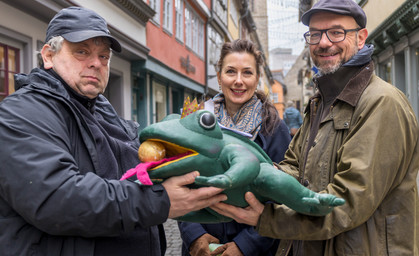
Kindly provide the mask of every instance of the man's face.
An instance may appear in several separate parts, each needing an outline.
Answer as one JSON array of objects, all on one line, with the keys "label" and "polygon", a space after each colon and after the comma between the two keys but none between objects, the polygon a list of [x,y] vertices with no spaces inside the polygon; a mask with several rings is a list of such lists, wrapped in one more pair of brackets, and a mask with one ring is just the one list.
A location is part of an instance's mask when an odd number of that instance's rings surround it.
[{"label": "man's face", "polygon": [[110,47],[106,40],[100,37],[90,39],[77,43],[72,43],[64,40],[61,50],[55,53],[47,50],[49,46],[44,46],[42,53],[44,61],[44,66],[46,70],[52,68],[68,85],[78,93],[92,99],[103,93],[105,91],[109,77],[109,62],[111,54]]},{"label": "man's face", "polygon": [[[333,43],[327,38],[326,33],[323,33],[319,44],[309,46],[311,57],[315,65],[322,74],[329,74],[333,73],[349,60],[364,46],[367,35],[368,34],[366,29],[361,29],[359,32],[353,31],[347,33],[345,40],[337,43]],[[319,12],[312,15],[310,19],[309,28],[310,31],[321,30],[333,28],[352,29],[360,28],[353,17],[335,14],[330,12]]]}]

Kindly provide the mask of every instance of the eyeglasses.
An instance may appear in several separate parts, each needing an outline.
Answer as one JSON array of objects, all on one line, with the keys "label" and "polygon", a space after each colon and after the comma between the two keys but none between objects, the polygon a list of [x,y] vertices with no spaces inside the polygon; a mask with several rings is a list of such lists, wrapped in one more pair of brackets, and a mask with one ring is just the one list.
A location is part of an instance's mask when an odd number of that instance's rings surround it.
[{"label": "eyeglasses", "polygon": [[323,35],[323,33],[325,33],[330,42],[335,43],[339,42],[344,41],[348,32],[352,32],[354,31],[358,32],[362,28],[351,29],[331,28],[329,29],[319,30],[315,30],[309,31],[304,34],[305,39],[308,44],[313,45],[319,44],[320,41]]}]

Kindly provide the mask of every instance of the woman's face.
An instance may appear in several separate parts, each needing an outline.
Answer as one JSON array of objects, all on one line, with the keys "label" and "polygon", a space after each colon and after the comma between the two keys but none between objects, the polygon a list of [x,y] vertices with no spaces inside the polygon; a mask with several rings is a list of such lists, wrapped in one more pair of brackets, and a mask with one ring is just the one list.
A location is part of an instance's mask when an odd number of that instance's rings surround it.
[{"label": "woman's face", "polygon": [[227,109],[234,110],[232,114],[233,114],[254,95],[259,81],[259,77],[257,70],[256,60],[254,56],[246,52],[234,52],[226,55],[223,61],[221,69],[217,74],[219,84],[225,97],[225,101]]}]

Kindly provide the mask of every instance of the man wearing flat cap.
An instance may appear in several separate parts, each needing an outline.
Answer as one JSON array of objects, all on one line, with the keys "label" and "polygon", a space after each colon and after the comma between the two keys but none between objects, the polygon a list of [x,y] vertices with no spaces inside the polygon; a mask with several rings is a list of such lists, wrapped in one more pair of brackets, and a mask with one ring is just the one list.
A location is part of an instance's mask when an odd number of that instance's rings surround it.
[{"label": "man wearing flat cap", "polygon": [[312,60],[319,72],[313,79],[319,92],[309,100],[305,113],[303,124],[295,136],[285,156],[285,160],[278,164],[279,169],[293,176],[313,191],[333,194],[346,200],[346,205],[335,207],[329,215],[320,217],[302,215],[282,205],[272,204],[263,205],[250,193],[245,194],[250,207],[243,209],[220,203],[211,208],[222,214],[229,216],[242,223],[255,226],[257,231],[263,236],[281,239],[277,255],[335,256],[340,255],[403,255],[408,256],[419,255],[419,209],[417,179],[419,164],[419,128],[415,115],[405,95],[394,86],[382,80],[374,74],[374,64],[371,58],[374,46],[365,44],[368,33],[365,28],[367,19],[362,9],[353,0],[320,0],[302,16],[302,21],[310,29],[303,35],[309,47]]},{"label": "man wearing flat cap", "polygon": [[121,44],[110,34],[105,20],[93,11],[77,7],[70,7],[57,13],[48,25],[45,44],[41,51],[43,67],[33,69],[29,75],[21,74],[15,76],[16,92],[5,98],[0,105],[0,255],[76,255],[80,256],[99,255],[144,255],[159,256],[164,255],[166,246],[162,224],[169,218],[174,218],[226,199],[221,189],[210,187],[190,190],[186,185],[192,183],[198,174],[197,172],[171,178],[159,185],[145,186],[129,180],[119,181],[122,174],[139,163],[137,152],[139,146],[138,133],[138,124],[118,117],[114,109],[102,94],[107,86],[109,75],[109,67],[112,51],[121,52]]}]

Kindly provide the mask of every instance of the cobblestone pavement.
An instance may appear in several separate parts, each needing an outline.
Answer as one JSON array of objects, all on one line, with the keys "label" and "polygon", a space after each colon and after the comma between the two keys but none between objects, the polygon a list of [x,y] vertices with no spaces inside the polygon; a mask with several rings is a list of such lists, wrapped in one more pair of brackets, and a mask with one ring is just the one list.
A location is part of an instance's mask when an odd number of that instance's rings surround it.
[{"label": "cobblestone pavement", "polygon": [[169,219],[163,224],[165,231],[167,243],[167,247],[166,251],[165,256],[180,256],[181,254],[181,250],[182,242],[179,231],[178,226],[176,221],[171,219]]}]

